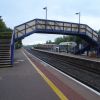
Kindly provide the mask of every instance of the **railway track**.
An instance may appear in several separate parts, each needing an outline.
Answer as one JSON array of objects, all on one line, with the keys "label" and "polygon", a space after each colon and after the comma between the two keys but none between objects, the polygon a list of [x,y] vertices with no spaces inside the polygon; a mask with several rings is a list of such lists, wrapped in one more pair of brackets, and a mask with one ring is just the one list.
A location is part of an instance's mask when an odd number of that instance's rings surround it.
[{"label": "railway track", "polygon": [[73,63],[71,62],[73,61],[69,61],[67,60],[66,62],[66,57],[64,56],[60,57],[62,56],[54,55],[53,53],[53,55],[49,53],[44,52],[40,52],[36,50],[28,49],[26,49],[26,50],[35,56],[49,64],[65,73],[71,76],[87,85],[91,87],[99,92],[100,92],[100,75],[99,73],[88,68],[84,68],[84,66],[80,66],[79,64]]}]

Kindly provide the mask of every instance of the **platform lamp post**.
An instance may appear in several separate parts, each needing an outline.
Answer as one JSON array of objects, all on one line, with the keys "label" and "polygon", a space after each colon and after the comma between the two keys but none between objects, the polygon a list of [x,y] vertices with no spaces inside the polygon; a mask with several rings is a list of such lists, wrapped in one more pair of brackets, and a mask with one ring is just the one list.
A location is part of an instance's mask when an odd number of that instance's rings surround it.
[{"label": "platform lamp post", "polygon": [[46,17],[45,26],[45,30],[47,27],[47,7],[42,8],[46,11]]},{"label": "platform lamp post", "polygon": [[[81,15],[79,11],[78,13],[74,13],[79,16],[79,22],[78,29],[78,33],[80,33],[80,15]],[[79,45],[78,48],[79,50]]]},{"label": "platform lamp post", "polygon": [[79,15],[79,26],[80,24],[80,12],[74,14]]},{"label": "platform lamp post", "polygon": [[47,19],[47,7],[42,8],[46,11],[46,21]]}]

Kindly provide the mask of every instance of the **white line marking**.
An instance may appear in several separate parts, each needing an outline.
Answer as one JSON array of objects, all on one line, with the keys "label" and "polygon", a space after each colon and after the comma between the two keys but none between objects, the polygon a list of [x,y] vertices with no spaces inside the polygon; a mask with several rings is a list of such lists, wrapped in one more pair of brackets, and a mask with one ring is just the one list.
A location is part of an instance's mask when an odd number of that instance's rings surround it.
[{"label": "white line marking", "polygon": [[18,64],[20,62],[15,61],[14,64]]},{"label": "white line marking", "polygon": [[60,73],[69,78],[73,81],[77,82],[79,84],[88,89],[94,93],[100,96],[100,93],[97,91],[86,85],[82,83],[70,76],[59,70],[47,63],[33,55],[29,52],[24,49],[24,50],[32,56],[34,56],[34,57],[42,62],[43,62],[51,67]]},{"label": "white line marking", "polygon": [[25,60],[16,60],[19,62],[23,62]]}]

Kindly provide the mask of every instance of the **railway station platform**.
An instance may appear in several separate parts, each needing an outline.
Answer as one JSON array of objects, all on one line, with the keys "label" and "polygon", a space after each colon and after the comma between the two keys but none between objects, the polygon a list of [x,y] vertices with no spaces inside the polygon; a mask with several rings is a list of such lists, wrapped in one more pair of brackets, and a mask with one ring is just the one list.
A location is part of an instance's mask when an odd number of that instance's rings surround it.
[{"label": "railway station platform", "polygon": [[79,82],[67,75],[49,65],[32,55],[22,48],[23,49],[15,50],[15,55],[14,66],[12,67],[4,68],[0,68],[0,100],[100,100],[100,94],[86,86]]},{"label": "railway station platform", "polygon": [[60,54],[73,57],[77,58],[84,59],[96,62],[100,62],[100,56],[99,58],[95,57],[88,56],[84,55],[76,55],[69,53],[61,52]]},{"label": "railway station platform", "polygon": [[36,50],[46,52],[52,53],[64,56],[69,56],[70,57],[77,58],[90,61],[96,62],[100,62],[100,57],[96,58],[98,57],[94,57],[83,55],[77,55],[69,53],[63,52],[57,52],[45,50],[40,49],[36,49]]}]

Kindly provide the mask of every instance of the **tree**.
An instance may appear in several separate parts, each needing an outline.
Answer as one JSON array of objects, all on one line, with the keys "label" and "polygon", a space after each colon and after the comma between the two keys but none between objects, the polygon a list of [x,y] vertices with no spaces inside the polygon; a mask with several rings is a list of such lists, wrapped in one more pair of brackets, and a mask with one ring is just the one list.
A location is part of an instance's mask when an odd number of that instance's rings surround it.
[{"label": "tree", "polygon": [[15,48],[18,49],[22,47],[22,41],[20,40],[15,43]]},{"label": "tree", "polygon": [[10,37],[13,30],[10,28],[8,28],[3,20],[3,19],[0,18],[0,36],[6,34],[9,36],[10,34]]},{"label": "tree", "polygon": [[75,40],[74,37],[76,36],[66,36],[66,41],[64,42],[70,42]]},{"label": "tree", "polygon": [[70,42],[75,40],[74,37],[75,36],[62,36],[64,37],[59,37],[55,39],[55,44],[58,44],[62,42]]},{"label": "tree", "polygon": [[50,40],[46,41],[46,44],[50,44],[54,43]]},{"label": "tree", "polygon": [[59,44],[59,43],[63,42],[63,38],[61,37],[59,37],[55,39],[55,44]]},{"label": "tree", "polygon": [[100,34],[100,30],[96,33]]},{"label": "tree", "polygon": [[7,28],[5,23],[1,18],[0,21],[0,32],[2,32],[6,31]]},{"label": "tree", "polygon": [[[2,20],[0,16],[0,36],[1,38],[5,36],[6,33],[8,37],[9,36],[11,38],[13,30],[11,28],[7,27],[4,21],[3,22],[3,18]],[[20,40],[15,43],[15,48],[19,48],[22,47],[22,41]]]}]

